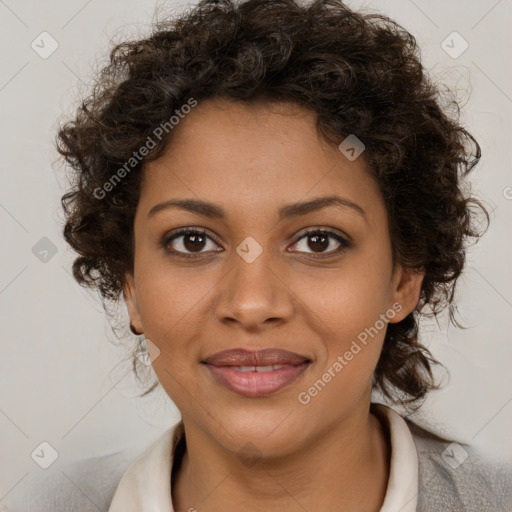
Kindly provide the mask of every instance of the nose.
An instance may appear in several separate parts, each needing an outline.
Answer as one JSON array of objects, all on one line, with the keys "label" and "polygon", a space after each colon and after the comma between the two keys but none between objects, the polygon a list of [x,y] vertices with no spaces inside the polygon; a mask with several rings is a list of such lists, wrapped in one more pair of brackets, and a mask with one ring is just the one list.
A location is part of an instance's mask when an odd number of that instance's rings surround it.
[{"label": "nose", "polygon": [[218,293],[214,305],[214,315],[221,323],[237,325],[245,330],[254,332],[264,329],[268,326],[286,323],[292,316],[294,309],[294,300],[290,285],[286,280],[286,274],[279,262],[275,261],[270,250],[264,248],[260,255],[254,260],[242,256],[234,251],[230,263],[230,272],[219,282]]}]

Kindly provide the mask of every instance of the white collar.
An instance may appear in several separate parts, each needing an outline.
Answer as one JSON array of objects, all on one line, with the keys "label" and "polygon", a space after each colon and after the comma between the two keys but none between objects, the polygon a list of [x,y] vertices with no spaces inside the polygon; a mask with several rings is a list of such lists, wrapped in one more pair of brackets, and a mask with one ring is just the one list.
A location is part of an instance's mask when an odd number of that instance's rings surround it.
[{"label": "white collar", "polygon": [[[183,422],[179,421],[165,432],[143,453],[134,461],[121,478],[110,506],[108,512],[174,512],[171,497],[171,470],[175,447],[184,433]],[[416,512],[418,484],[418,461],[416,447],[408,426],[400,415],[388,407],[378,404],[372,404],[372,411],[377,413],[380,419],[386,422],[391,436],[391,467],[386,496],[380,512]]]},{"label": "white collar", "polygon": [[391,408],[378,404],[372,404],[372,411],[378,414],[381,419],[387,423],[391,438],[391,453],[390,472],[386,494],[383,504],[379,512],[415,512],[417,507],[418,487],[418,457],[415,443],[408,426],[403,418]]}]

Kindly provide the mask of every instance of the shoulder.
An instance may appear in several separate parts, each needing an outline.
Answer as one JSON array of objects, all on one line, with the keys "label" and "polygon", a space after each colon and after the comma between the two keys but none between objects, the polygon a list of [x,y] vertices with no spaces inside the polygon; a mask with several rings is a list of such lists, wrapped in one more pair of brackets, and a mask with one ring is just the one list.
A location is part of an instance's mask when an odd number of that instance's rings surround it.
[{"label": "shoulder", "polygon": [[95,512],[108,510],[111,501],[121,477],[141,450],[127,449],[98,457],[89,458],[38,471],[31,471],[9,494],[2,502],[1,512],[62,512],[72,510],[76,512]]},{"label": "shoulder", "polygon": [[441,510],[449,510],[453,512],[494,512],[512,510],[512,465],[489,461],[480,456],[470,446],[441,438],[406,419],[418,452],[418,512],[437,512]]}]

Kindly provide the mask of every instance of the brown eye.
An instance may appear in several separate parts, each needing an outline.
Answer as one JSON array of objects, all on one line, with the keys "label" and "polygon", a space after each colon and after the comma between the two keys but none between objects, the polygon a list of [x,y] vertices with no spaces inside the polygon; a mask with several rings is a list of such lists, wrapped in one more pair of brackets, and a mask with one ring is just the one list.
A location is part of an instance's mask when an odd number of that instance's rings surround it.
[{"label": "brown eye", "polygon": [[205,244],[205,239],[204,235],[200,234],[189,234],[187,235],[183,235],[183,240],[182,245],[189,251],[194,252],[198,251],[199,252],[204,248]]},{"label": "brown eye", "polygon": [[325,251],[328,247],[330,243],[330,237],[326,235],[322,234],[315,235],[308,235],[309,240],[308,247],[313,249],[314,252],[321,252]]},{"label": "brown eye", "polygon": [[[203,230],[187,228],[174,233],[173,235],[164,237],[161,245],[169,252],[180,256],[189,257],[194,257],[194,255],[209,252],[209,250],[215,250],[215,241]],[[209,242],[211,242],[210,247],[213,243],[213,247],[208,248]],[[207,251],[203,251],[206,247]]]},{"label": "brown eye", "polygon": [[[307,248],[311,250],[310,254],[314,256],[318,254],[319,256],[336,254],[341,252],[350,246],[350,243],[345,238],[338,234],[330,231],[320,230],[313,230],[306,233],[298,239],[298,241],[293,245],[299,247],[298,252],[304,252],[308,254]],[[301,243],[304,239],[305,243]]]}]

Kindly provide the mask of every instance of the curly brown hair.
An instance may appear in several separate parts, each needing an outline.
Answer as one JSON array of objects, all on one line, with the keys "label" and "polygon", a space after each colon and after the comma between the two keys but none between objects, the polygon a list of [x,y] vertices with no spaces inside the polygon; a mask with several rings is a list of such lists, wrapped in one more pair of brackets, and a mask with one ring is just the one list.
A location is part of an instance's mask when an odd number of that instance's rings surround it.
[{"label": "curly brown hair", "polygon": [[[133,224],[144,163],[159,157],[172,140],[172,129],[156,141],[152,150],[126,171],[126,164],[155,132],[155,128],[166,123],[192,97],[198,102],[219,97],[246,102],[287,101],[317,112],[317,129],[328,140],[337,144],[350,134],[354,134],[367,146],[363,155],[370,172],[378,182],[387,208],[394,259],[406,268],[424,271],[420,300],[415,310],[399,323],[389,324],[380,358],[374,374],[374,386],[396,403],[412,404],[436,387],[432,369],[437,362],[417,338],[420,315],[436,315],[448,305],[451,320],[455,323],[454,287],[464,265],[468,240],[481,237],[475,214],[484,212],[488,224],[489,216],[481,201],[463,192],[464,178],[480,159],[480,147],[472,135],[459,124],[459,105],[454,97],[443,107],[441,90],[424,71],[416,39],[397,23],[380,14],[355,12],[337,0],[318,0],[303,6],[292,0],[250,0],[239,4],[229,0],[204,0],[179,17],[156,21],[149,38],[119,43],[111,50],[109,63],[97,75],[92,93],[80,104],[75,118],[62,124],[57,135],[57,149],[74,171],[72,187],[61,199],[66,218],[63,237],[79,255],[73,263],[73,276],[83,286],[96,287],[105,303],[119,301],[127,273],[132,271],[134,258]],[[124,164],[123,179],[113,184],[112,179]]]}]

